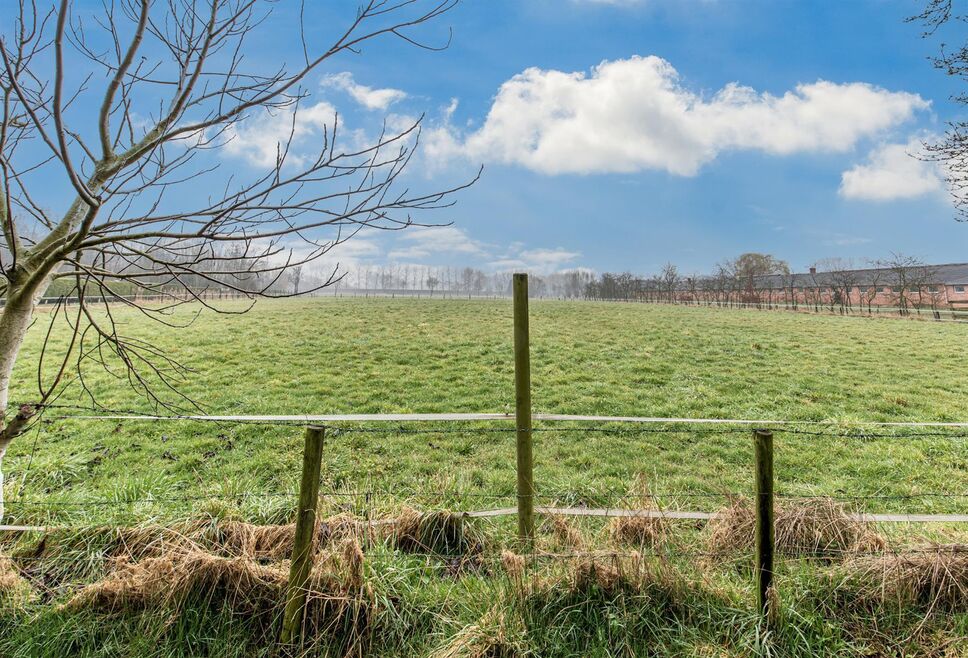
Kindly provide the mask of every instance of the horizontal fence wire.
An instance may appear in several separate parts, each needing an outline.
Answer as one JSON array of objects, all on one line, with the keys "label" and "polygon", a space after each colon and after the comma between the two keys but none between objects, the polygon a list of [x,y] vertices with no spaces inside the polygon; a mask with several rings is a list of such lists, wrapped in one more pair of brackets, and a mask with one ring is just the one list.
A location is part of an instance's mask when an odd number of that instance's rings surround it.
[{"label": "horizontal fence wire", "polygon": [[[771,420],[534,414],[532,432],[567,435],[593,433],[597,436],[621,438],[652,434],[748,435],[752,429],[769,428],[782,435],[854,440],[907,439],[935,437],[955,439],[968,438],[968,422],[910,421]],[[95,422],[147,421],[152,422],[184,421],[273,425],[323,424],[333,439],[344,433],[403,435],[411,434],[510,435],[518,430],[513,426],[488,426],[495,421],[511,423],[512,415],[487,413],[371,414],[264,416],[157,415],[59,404],[43,409],[100,412],[96,415],[64,414],[56,419]],[[535,492],[536,513],[546,516],[616,518],[629,517],[708,521],[715,518],[721,510],[681,509],[681,501],[750,499],[752,491],[653,491],[637,494],[610,488]],[[296,503],[296,491],[215,493],[68,500],[19,498],[5,502],[9,509],[26,522],[0,525],[0,531],[29,532],[77,527],[56,524],[57,513],[99,508],[125,510],[142,505],[196,504],[205,501],[227,501],[242,502],[260,499]],[[324,482],[320,499],[365,499],[367,515],[373,497],[383,497],[404,503],[466,500],[473,503],[453,512],[469,519],[491,519],[518,514],[517,507],[488,506],[490,501],[518,502],[518,493],[385,487],[327,489]],[[839,492],[827,495],[780,491],[775,494],[779,500],[829,500],[856,505],[865,501],[968,500],[968,492],[935,491],[865,495]],[[968,514],[899,512],[880,513],[851,509],[846,515],[855,521],[875,523],[967,523]],[[367,523],[393,523],[389,520],[367,519]],[[46,519],[48,523],[30,524],[27,520]],[[442,423],[443,427],[419,427],[428,423]]]},{"label": "horizontal fence wire", "polygon": [[[255,415],[179,414],[165,415],[134,410],[125,410],[58,404],[44,405],[43,409],[83,411],[89,414],[68,414],[56,416],[56,420],[109,421],[156,421],[163,422],[184,421],[234,423],[297,424],[358,423],[425,423],[430,422],[459,423],[515,421],[514,415],[509,413],[398,413],[342,414]],[[562,423],[596,423],[592,426],[572,427],[532,427],[531,431],[593,431],[610,432],[612,428],[600,426],[609,424],[654,425],[732,425],[737,427],[722,430],[740,432],[755,428],[802,433],[816,432],[820,435],[838,434],[829,431],[801,430],[797,426],[816,428],[821,427],[859,430],[865,427],[909,429],[929,428],[944,429],[968,429],[968,421],[903,421],[775,419],[708,418],[634,416],[606,416],[571,414],[533,413],[532,421]],[[345,432],[355,431],[362,432],[414,432],[416,428],[376,426],[363,428],[334,425],[332,429]],[[515,427],[484,428],[475,427],[468,431],[479,432],[515,432]],[[455,428],[419,428],[420,432],[436,432]],[[858,433],[858,439],[868,435]],[[676,429],[664,429],[672,433]]]}]

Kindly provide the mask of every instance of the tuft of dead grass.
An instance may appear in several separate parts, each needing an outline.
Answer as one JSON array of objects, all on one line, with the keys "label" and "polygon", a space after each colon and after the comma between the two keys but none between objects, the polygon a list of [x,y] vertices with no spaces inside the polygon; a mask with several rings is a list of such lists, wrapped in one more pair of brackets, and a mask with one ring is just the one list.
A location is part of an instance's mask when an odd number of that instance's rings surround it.
[{"label": "tuft of dead grass", "polygon": [[[295,524],[265,525],[257,525],[239,521],[223,521],[210,527],[199,535],[199,539],[218,553],[233,556],[249,557],[260,560],[283,560],[291,557],[295,535]],[[315,544],[317,551],[338,541],[351,537],[361,538],[367,534],[359,521],[347,515],[339,515],[317,521]]]},{"label": "tuft of dead grass", "polygon": [[[775,511],[775,538],[777,551],[785,555],[818,557],[829,559],[842,558],[852,553],[882,550],[886,545],[886,541],[867,524],[850,516],[842,504],[828,498],[815,498],[803,501],[779,503]],[[752,551],[754,547],[756,515],[752,500],[739,496],[727,507],[716,514],[710,523],[706,545],[711,555],[720,560]]]},{"label": "tuft of dead grass", "polygon": [[667,523],[665,519],[659,517],[643,516],[628,516],[614,518],[609,525],[609,534],[612,540],[617,543],[636,546],[644,548],[654,548],[664,542],[667,536]]},{"label": "tuft of dead grass", "polygon": [[15,605],[24,603],[32,597],[33,591],[28,581],[23,578],[17,566],[8,556],[0,554],[0,603],[7,605]]},{"label": "tuft of dead grass", "polygon": [[528,654],[524,641],[525,632],[521,618],[517,615],[507,615],[506,610],[496,607],[488,611],[479,621],[460,630],[447,644],[430,654],[430,658],[513,658]]},{"label": "tuft of dead grass", "polygon": [[399,550],[412,553],[433,553],[446,556],[466,556],[480,553],[483,547],[481,540],[462,515],[445,511],[419,512],[410,508],[405,508],[394,522],[392,532],[392,541]]},{"label": "tuft of dead grass", "polygon": [[81,589],[65,604],[68,609],[92,608],[107,611],[113,611],[179,604],[192,595],[211,597],[220,596],[242,611],[255,612],[273,607],[280,598],[288,578],[288,572],[279,565],[262,565],[246,557],[222,557],[195,549],[175,552],[169,555],[145,558],[136,562],[120,559],[112,572],[102,579]]},{"label": "tuft of dead grass", "polygon": [[580,532],[568,519],[561,515],[551,515],[550,524],[552,534],[560,545],[566,548],[576,550],[582,550],[585,546],[584,540]]},{"label": "tuft of dead grass", "polygon": [[[205,551],[226,557],[245,557],[273,562],[291,557],[295,533],[295,524],[261,525],[232,520],[199,519],[168,526],[150,524],[131,527],[86,528],[80,531],[50,531],[34,549],[33,554],[38,557],[87,548],[96,544],[107,558],[134,561],[147,557],[155,557],[178,552]],[[369,534],[361,522],[347,515],[339,515],[317,522],[316,545],[319,550],[348,537],[364,538]]]},{"label": "tuft of dead grass", "polygon": [[833,591],[835,599],[848,607],[916,606],[929,612],[968,612],[968,545],[930,545],[895,554],[859,555],[846,561],[833,572]]},{"label": "tuft of dead grass", "polygon": [[519,585],[523,582],[526,564],[524,557],[510,550],[503,550],[501,556],[502,565],[505,571],[512,582]]},{"label": "tuft of dead grass", "polygon": [[[635,546],[641,548],[654,548],[666,540],[668,536],[668,520],[659,517],[641,515],[637,516],[619,517],[612,520],[608,526],[609,535],[613,542],[620,544]],[[629,493],[630,497],[641,510],[659,511],[645,473],[639,473]]]},{"label": "tuft of dead grass", "polygon": [[[131,561],[122,558],[115,560],[115,567],[107,576],[79,590],[63,607],[70,610],[89,609],[115,613],[135,609],[157,609],[175,616],[187,605],[228,605],[233,612],[255,620],[262,625],[264,632],[271,632],[273,620],[281,615],[289,572],[287,560],[264,565],[251,556],[223,556],[196,549],[192,549]],[[374,636],[377,617],[384,606],[394,604],[391,599],[377,596],[365,577],[365,559],[359,540],[349,536],[338,548],[317,553],[307,586],[306,607],[302,624],[308,636],[341,648],[339,654],[357,652]]]}]

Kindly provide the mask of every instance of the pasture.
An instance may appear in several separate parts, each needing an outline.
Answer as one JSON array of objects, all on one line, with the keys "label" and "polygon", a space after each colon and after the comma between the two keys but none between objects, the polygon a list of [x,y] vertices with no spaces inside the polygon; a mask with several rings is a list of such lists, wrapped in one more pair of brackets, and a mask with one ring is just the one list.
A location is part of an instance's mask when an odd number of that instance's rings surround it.
[{"label": "pasture", "polygon": [[[967,512],[968,488],[968,448],[958,432],[884,429],[859,437],[851,421],[968,420],[968,325],[890,319],[846,318],[775,312],[629,304],[545,301],[531,305],[531,357],[534,412],[577,414],[844,421],[842,430],[776,434],[776,490],[787,497],[831,496],[865,512]],[[246,315],[203,313],[185,328],[174,330],[117,307],[118,325],[191,367],[180,388],[207,413],[225,415],[514,411],[511,301],[322,298],[260,303]],[[291,521],[302,454],[301,427],[271,424],[81,420],[89,401],[76,385],[49,410],[34,432],[16,441],[5,461],[7,523],[84,526],[173,525],[201,518],[279,525]],[[601,582],[593,595],[569,603],[542,589],[540,610],[518,611],[514,596],[484,568],[469,576],[440,578],[429,559],[402,556],[380,543],[369,575],[397,613],[389,623],[396,629],[367,649],[381,655],[516,655],[599,655],[653,651],[659,655],[750,655],[763,644],[749,603],[750,577],[740,569],[698,568],[687,552],[702,544],[702,530],[678,526],[667,564],[680,565],[704,588],[702,595],[672,595],[666,572],[629,596],[646,610],[618,608]],[[539,504],[633,507],[646,503],[666,509],[717,510],[734,494],[752,491],[752,444],[748,432],[661,425],[644,430],[586,424],[539,425],[535,440],[535,477]],[[372,520],[397,514],[405,508],[471,510],[515,505],[514,440],[510,423],[387,425],[330,429],[324,452],[321,488],[325,512]],[[253,655],[252,629],[230,609],[197,604],[160,626],[150,612],[131,611],[126,625],[96,612],[54,609],[72,592],[70,578],[49,576],[53,590],[3,617],[3,655],[59,655],[68,648],[93,655]],[[922,625],[919,611],[890,617],[905,643],[892,646],[870,609],[847,618],[813,598],[823,581],[808,565],[784,564],[779,656],[888,651],[924,656],[937,649],[963,651],[968,619],[959,613]],[[91,366],[85,384],[107,410],[152,412],[122,379]],[[543,527],[542,548],[561,551],[569,542],[596,549],[605,529],[593,519]],[[963,529],[907,525],[882,529],[893,545],[964,541]],[[41,315],[24,349],[12,391],[30,391],[37,373],[30,371],[47,330]],[[104,545],[80,533],[63,553],[88,565],[72,574],[85,583],[101,573],[89,558]],[[489,549],[513,538],[512,520],[498,519],[479,529]],[[509,653],[472,653],[480,645]],[[577,629],[595,627],[597,636],[582,637]],[[405,639],[400,623],[417,631]],[[458,638],[476,628],[464,647]],[[186,307],[174,319],[192,319]]]}]

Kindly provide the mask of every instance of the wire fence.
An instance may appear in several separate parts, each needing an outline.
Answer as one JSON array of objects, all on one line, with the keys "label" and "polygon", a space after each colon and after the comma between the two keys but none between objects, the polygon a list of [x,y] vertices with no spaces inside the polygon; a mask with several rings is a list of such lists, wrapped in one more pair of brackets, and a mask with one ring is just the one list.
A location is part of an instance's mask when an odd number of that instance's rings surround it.
[{"label": "wire fence", "polygon": [[[939,442],[961,451],[968,432],[963,423],[873,423],[853,426],[817,421],[755,421],[708,419],[636,419],[656,422],[637,423],[621,417],[608,417],[594,425],[591,420],[571,421],[570,417],[535,414],[534,434],[557,443],[595,440],[595,449],[606,449],[613,440],[626,450],[636,438],[708,441],[713,438],[740,445],[749,441],[750,427],[768,423],[781,439],[812,442],[820,450],[831,443]],[[266,516],[282,519],[290,516],[298,491],[168,491],[150,494],[122,492],[101,500],[53,490],[42,497],[23,494],[5,501],[9,526],[54,526],[97,510],[96,516],[137,521],[136,515],[150,510],[149,520],[164,518],[168,506],[182,512],[207,501],[274,510]],[[737,487],[735,473],[721,482],[701,482],[698,489],[652,487],[631,493],[631,480],[625,487],[603,484],[564,488],[535,483],[533,498],[540,514],[579,517],[651,516],[709,521],[729,501],[753,496],[750,486]],[[511,446],[516,428],[503,424],[481,427],[481,423],[511,420],[502,414],[466,414],[466,421],[423,419],[430,415],[412,415],[417,421],[404,421],[405,415],[365,423],[360,416],[272,417],[162,417],[112,411],[102,417],[63,413],[81,409],[70,405],[56,405],[57,421],[96,422],[106,421],[206,423],[291,427],[315,419],[352,418],[357,420],[325,424],[330,447],[355,436],[422,437],[458,437],[470,439],[477,445]],[[958,488],[948,491],[926,490],[915,482],[908,490],[896,483],[885,483],[889,491],[828,490],[824,484],[798,481],[791,483],[778,482],[775,495],[781,504],[828,500],[844,505],[851,518],[869,522],[968,523],[968,482],[951,481]],[[518,496],[510,466],[505,484],[490,492],[464,481],[442,488],[436,481],[431,487],[409,487],[394,483],[334,487],[326,474],[319,484],[322,507],[354,506],[354,510],[389,512],[406,504],[429,509],[447,509],[470,518],[495,518],[514,515]],[[442,452],[440,469],[460,472],[460,451]],[[627,477],[632,480],[649,465],[648,455],[643,455],[642,464],[631,464]],[[864,482],[864,489],[881,485]],[[913,508],[927,502],[928,509]],[[785,447],[781,445],[778,451],[782,458]]]},{"label": "wire fence", "polygon": [[[403,605],[427,599],[486,601],[532,619],[592,602],[630,593],[658,606],[666,595],[680,597],[684,615],[712,615],[735,604],[720,599],[723,590],[752,599],[762,573],[759,500],[751,434],[764,422],[739,419],[675,419],[534,415],[536,468],[529,500],[536,517],[531,541],[522,541],[519,524],[522,496],[516,486],[513,453],[521,430],[504,414],[440,415],[248,417],[168,417],[58,405],[46,410],[45,422],[153,426],[164,423],[197,426],[202,433],[238,428],[236,451],[257,444],[266,432],[281,434],[291,456],[301,426],[324,430],[310,547],[312,576],[294,588],[304,595],[302,620],[332,614],[320,601],[340,601],[343,607]],[[294,586],[289,562],[299,557],[300,488],[295,460],[277,489],[233,488],[200,476],[182,489],[122,488],[108,496],[27,487],[6,502],[7,532],[0,532],[0,551],[43,601],[60,600],[68,607],[170,604],[173,596],[220,596],[247,614],[261,601],[288,601]],[[891,608],[898,600],[895,581],[912,573],[930,583],[928,602],[911,599],[932,615],[945,611],[952,592],[966,592],[958,573],[968,573],[968,479],[958,477],[967,461],[965,423],[852,423],[772,421],[778,464],[798,454],[883,446],[888,456],[901,444],[919,446],[919,454],[938,457],[953,475],[942,488],[937,478],[874,482],[867,478],[810,481],[787,467],[777,471],[770,497],[776,504],[768,583],[757,609],[801,586],[833,605],[856,600]],[[336,480],[330,466],[367,453],[378,463],[385,443],[429,447],[436,460],[431,470],[457,476],[401,485],[399,476]],[[669,478],[650,470],[650,459],[659,449],[686,445],[717,461],[721,477]],[[612,451],[628,457],[621,473],[562,479],[549,462],[555,448],[604,459]],[[485,458],[502,455],[488,478],[476,482],[469,476],[467,445],[490,447]],[[280,607],[269,607],[275,629],[287,623]],[[362,578],[389,596],[376,602]],[[351,613],[325,623],[342,629]],[[164,447],[177,450],[177,438],[167,440]],[[317,632],[311,641],[335,636]],[[680,475],[696,465],[683,462]]]}]

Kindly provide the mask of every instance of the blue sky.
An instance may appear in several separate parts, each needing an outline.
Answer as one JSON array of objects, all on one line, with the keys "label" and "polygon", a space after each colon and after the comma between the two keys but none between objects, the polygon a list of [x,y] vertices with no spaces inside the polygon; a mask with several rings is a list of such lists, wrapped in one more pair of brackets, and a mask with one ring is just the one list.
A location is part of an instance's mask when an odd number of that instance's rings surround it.
[{"label": "blue sky", "polygon": [[[448,185],[466,179],[484,164],[484,177],[436,221],[453,221],[453,227],[389,235],[364,234],[341,248],[340,261],[349,266],[393,262],[547,271],[577,267],[650,272],[669,260],[686,272],[709,271],[717,261],[748,251],[770,252],[799,268],[826,257],[877,258],[897,250],[937,262],[968,261],[968,226],[957,222],[936,168],[908,156],[961,111],[948,97],[963,90],[926,61],[942,41],[963,42],[961,24],[933,40],[921,40],[919,27],[903,21],[920,6],[915,0],[784,1],[761,0],[465,0],[456,9],[419,33],[426,42],[441,43],[452,29],[452,44],[444,52],[427,52],[390,38],[330,60],[310,84],[313,95],[305,107],[338,111],[346,129],[369,133],[386,117],[393,124],[424,114],[423,149],[408,175],[416,186]],[[296,3],[281,3],[261,39],[254,42],[250,58],[268,65],[300,59]],[[258,169],[261,154],[274,147],[271,119],[257,116],[222,157],[230,167]],[[309,45],[327,43],[355,9],[355,2],[307,2],[306,15]]]}]

